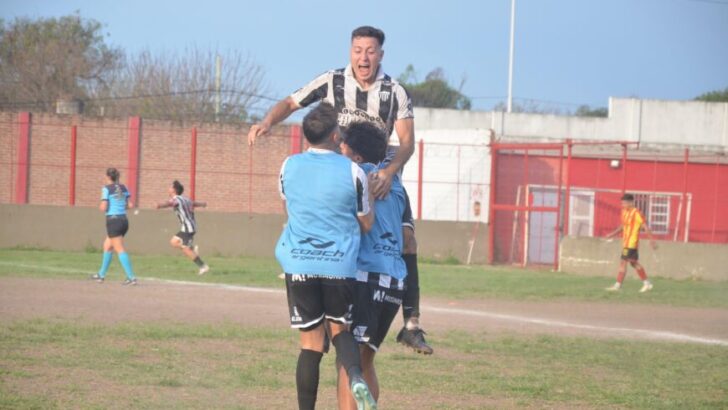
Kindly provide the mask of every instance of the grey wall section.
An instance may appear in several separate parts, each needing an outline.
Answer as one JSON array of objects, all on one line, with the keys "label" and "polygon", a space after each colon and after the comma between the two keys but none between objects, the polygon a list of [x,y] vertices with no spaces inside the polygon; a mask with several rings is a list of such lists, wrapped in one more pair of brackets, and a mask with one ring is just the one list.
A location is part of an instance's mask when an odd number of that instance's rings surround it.
[{"label": "grey wall section", "polygon": [[[100,249],[106,234],[103,214],[95,208],[2,204],[0,208],[0,248],[21,247],[47,248],[57,250],[80,251],[90,246]],[[218,213],[198,211],[197,216],[200,231],[194,240],[200,245],[202,253],[209,255],[273,257],[275,244],[285,221],[282,215],[243,214],[237,213]],[[177,252],[169,246],[169,239],[178,231],[179,225],[176,218],[171,211],[141,210],[138,215],[129,214],[130,229],[124,243],[130,252],[144,254],[171,254]],[[462,261],[466,261],[470,240],[477,225],[471,223],[417,221],[417,233],[421,256],[440,260],[452,255]],[[482,263],[486,261],[487,239],[487,227],[481,224],[477,230],[477,237],[473,254],[473,263]]]},{"label": "grey wall section", "polygon": [[688,146],[694,149],[723,152],[728,151],[728,103],[710,103],[698,101],[679,101],[645,100],[626,98],[609,98],[609,116],[605,118],[537,114],[469,111],[415,107],[415,121],[416,131],[439,129],[493,129],[497,134],[506,138],[546,140],[571,138],[584,141],[629,141],[638,142],[644,146],[665,149]]},{"label": "grey wall section", "polygon": [[[721,281],[728,280],[728,244],[712,244],[669,242],[659,242],[657,251],[652,250],[646,240],[640,247],[640,261],[644,266],[649,276],[665,277],[675,279],[687,279]],[[565,237],[561,243],[560,270],[573,273],[592,276],[616,277],[621,249],[620,242],[616,240],[610,243],[600,239],[592,238],[581,238]],[[635,275],[630,267],[629,275]]]}]

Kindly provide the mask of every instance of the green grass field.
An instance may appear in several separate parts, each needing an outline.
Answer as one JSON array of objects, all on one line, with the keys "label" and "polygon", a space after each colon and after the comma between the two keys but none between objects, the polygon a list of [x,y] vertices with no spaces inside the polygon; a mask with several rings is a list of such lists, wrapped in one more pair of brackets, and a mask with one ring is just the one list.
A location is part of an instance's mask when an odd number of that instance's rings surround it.
[{"label": "green grass field", "polygon": [[[295,399],[296,333],[286,328],[258,326],[244,328],[235,324],[207,325],[193,323],[124,322],[116,324],[90,323],[66,318],[0,321],[0,409],[186,409],[269,409],[290,408]],[[455,331],[445,334],[435,330],[429,336],[437,342],[437,353],[431,357],[418,356],[395,344],[392,331],[377,360],[382,389],[382,409],[579,408],[700,409],[728,408],[728,348],[724,346],[579,337]],[[728,283],[655,280],[658,291],[643,296],[636,292],[640,283],[633,279],[626,285],[629,291],[611,295],[602,290],[611,280],[548,272],[501,268],[422,264],[422,286],[425,296],[450,299],[487,298],[536,301],[565,300],[699,307],[728,308]],[[135,268],[142,277],[273,287],[281,287],[278,265],[271,259],[207,257],[213,269],[210,275],[196,276],[194,265],[181,257],[132,255]],[[81,279],[97,269],[101,254],[7,249],[0,251],[0,276]],[[333,357],[328,354],[322,363],[319,409],[335,408]],[[115,259],[109,278],[121,281],[122,273]]]},{"label": "green grass field", "polygon": [[[286,329],[246,329],[230,325],[212,326],[173,324],[126,324],[110,326],[39,320],[0,324],[0,408],[99,408],[177,409],[182,408],[290,408],[295,399],[294,377],[297,347],[294,333]],[[711,409],[728,407],[728,349],[681,344],[616,341],[597,341],[585,338],[492,336],[485,334],[454,333],[440,339],[438,354],[425,359],[404,351],[392,343],[379,354],[379,375],[383,385],[382,408],[395,409],[429,408],[446,409],[522,407]],[[322,363],[320,408],[334,408],[334,375],[332,358],[329,354]]]},{"label": "green grass field", "polygon": [[[603,289],[613,283],[613,279],[577,276],[571,274],[497,267],[467,266],[436,264],[421,264],[421,288],[425,296],[455,299],[476,298],[496,298],[518,300],[566,300],[640,303],[698,307],[728,307],[728,282],[680,281],[654,278],[658,291],[646,294],[637,294],[640,284],[631,271],[622,293],[606,293]],[[135,271],[142,277],[195,281],[269,287],[281,287],[281,282],[276,276],[281,271],[274,259],[204,257],[213,269],[210,273],[202,277],[197,276],[195,266],[181,256],[160,256],[132,255]],[[98,270],[101,256],[96,252],[82,253],[5,249],[0,251],[0,275],[82,278]],[[115,257],[109,275],[111,279],[124,277]]]}]

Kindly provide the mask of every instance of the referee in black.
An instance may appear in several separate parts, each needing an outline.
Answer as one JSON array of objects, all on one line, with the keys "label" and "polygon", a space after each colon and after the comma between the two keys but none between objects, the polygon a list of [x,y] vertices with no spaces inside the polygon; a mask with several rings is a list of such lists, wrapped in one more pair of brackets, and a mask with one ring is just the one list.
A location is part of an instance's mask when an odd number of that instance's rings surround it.
[{"label": "referee in black", "polygon": [[[400,172],[414,152],[414,118],[411,99],[404,87],[384,72],[380,64],[384,55],[383,47],[385,36],[382,30],[367,25],[353,30],[351,37],[350,63],[346,68],[328,71],[273,106],[261,122],[252,126],[248,135],[249,144],[254,144],[256,139],[269,133],[272,127],[286,119],[294,112],[315,102],[325,101],[334,106],[338,114],[339,126],[344,127],[355,122],[370,122],[382,129],[391,138],[387,158],[388,166],[379,171],[372,189],[376,198],[384,198],[389,192],[393,176]],[[419,321],[419,287],[417,257],[417,245],[414,233],[414,223],[408,198],[403,224],[404,242],[402,251],[408,272],[403,306],[404,326],[397,336],[397,340],[420,353],[432,354],[433,350],[426,342]],[[398,138],[391,139],[394,130]]]}]

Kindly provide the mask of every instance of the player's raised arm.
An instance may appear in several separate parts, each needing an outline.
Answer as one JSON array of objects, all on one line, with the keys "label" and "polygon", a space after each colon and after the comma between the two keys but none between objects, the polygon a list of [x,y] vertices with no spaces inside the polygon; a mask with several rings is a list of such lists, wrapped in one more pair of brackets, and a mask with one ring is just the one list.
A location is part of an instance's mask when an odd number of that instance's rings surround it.
[{"label": "player's raised arm", "polygon": [[392,179],[404,166],[414,153],[414,122],[413,118],[406,118],[395,121],[395,127],[399,140],[399,147],[394,157],[389,165],[378,172],[378,177],[372,187],[375,198],[382,199],[388,194],[391,188]]},{"label": "player's raised arm", "polygon": [[301,107],[289,96],[280,101],[273,106],[262,121],[251,126],[248,135],[248,141],[249,145],[254,145],[256,138],[267,135],[272,127],[286,119],[294,112]]}]

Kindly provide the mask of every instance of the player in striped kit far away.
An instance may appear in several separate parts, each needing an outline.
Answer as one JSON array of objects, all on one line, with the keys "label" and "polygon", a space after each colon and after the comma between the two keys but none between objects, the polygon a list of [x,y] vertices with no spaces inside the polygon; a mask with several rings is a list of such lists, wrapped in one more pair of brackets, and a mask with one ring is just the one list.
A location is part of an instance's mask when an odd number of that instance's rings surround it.
[{"label": "player in striped kit far away", "polygon": [[197,265],[199,269],[198,274],[202,275],[209,271],[209,267],[199,256],[195,245],[193,247],[194,236],[197,231],[197,225],[194,212],[194,207],[207,207],[206,202],[194,201],[187,197],[182,195],[184,191],[184,186],[176,179],[169,188],[168,192],[170,200],[157,204],[157,209],[168,208],[173,208],[181,224],[180,231],[169,240],[172,247],[181,249],[183,253]]}]

